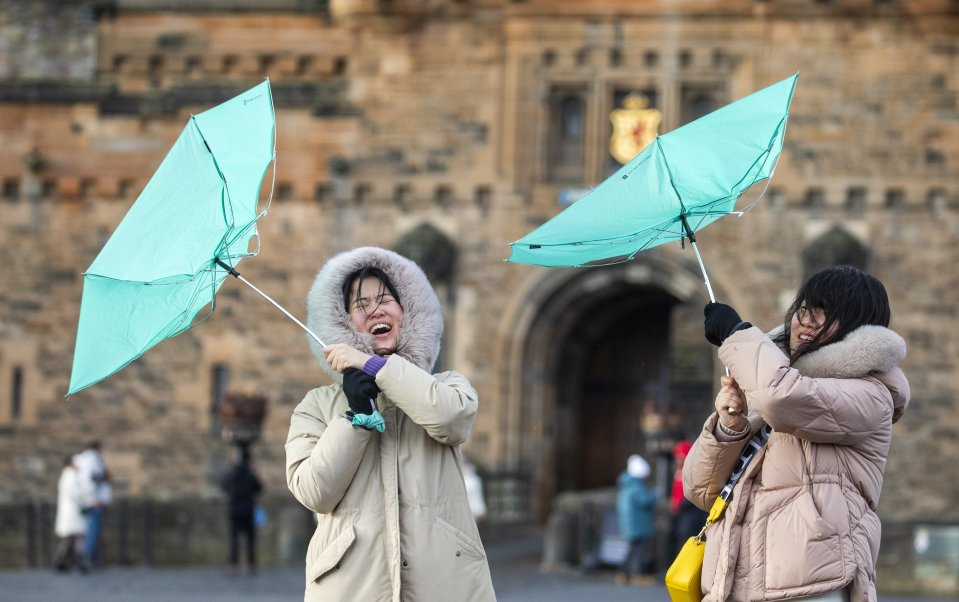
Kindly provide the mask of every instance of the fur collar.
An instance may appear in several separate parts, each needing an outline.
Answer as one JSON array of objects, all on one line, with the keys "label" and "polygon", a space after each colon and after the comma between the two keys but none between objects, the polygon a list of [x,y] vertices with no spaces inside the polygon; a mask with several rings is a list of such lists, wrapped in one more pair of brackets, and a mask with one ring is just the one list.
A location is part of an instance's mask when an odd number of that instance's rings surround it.
[{"label": "fur collar", "polygon": [[[343,303],[342,284],[346,277],[360,268],[370,266],[379,268],[388,275],[396,288],[404,314],[402,320],[397,354],[430,373],[438,356],[443,330],[443,317],[439,300],[423,271],[412,261],[391,251],[374,247],[361,247],[335,256],[324,265],[318,274],[307,296],[308,325],[326,344],[345,343],[372,355],[372,335],[356,331]],[[308,337],[314,355],[318,358],[323,369],[338,382],[342,382],[342,375],[334,371],[325,360],[320,345]]]},{"label": "fur collar", "polygon": [[[844,339],[828,344],[800,357],[793,365],[802,375],[815,378],[858,378],[873,373],[886,373],[896,367],[906,357],[906,343],[900,335],[888,328],[875,325],[864,325],[848,334]],[[770,338],[774,339],[785,329],[782,325],[769,333]]]}]

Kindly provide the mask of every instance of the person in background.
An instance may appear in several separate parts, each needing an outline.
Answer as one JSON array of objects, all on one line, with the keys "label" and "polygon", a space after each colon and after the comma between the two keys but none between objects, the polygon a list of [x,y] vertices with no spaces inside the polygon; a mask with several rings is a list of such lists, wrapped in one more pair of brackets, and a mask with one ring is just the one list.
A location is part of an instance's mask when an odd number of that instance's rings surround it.
[{"label": "person in background", "polygon": [[673,452],[675,466],[669,505],[671,520],[672,542],[672,555],[676,555],[688,539],[697,535],[705,524],[707,513],[697,507],[685,497],[682,478],[682,473],[685,460],[692,446],[691,442],[687,440],[681,440],[674,445]]},{"label": "person in background", "polygon": [[654,534],[654,509],[657,496],[655,492],[646,486],[645,480],[651,472],[648,462],[638,454],[632,454],[627,461],[627,469],[618,477],[617,509],[621,534],[629,543],[629,550],[616,576],[616,582],[621,584],[648,585],[653,582],[649,569],[651,557],[651,541]]},{"label": "person in background", "polygon": [[487,513],[487,507],[485,501],[482,480],[478,473],[475,464],[464,458],[462,464],[464,481],[470,508],[475,519],[479,522],[485,520]]},{"label": "person in background", "polygon": [[249,574],[256,575],[255,504],[256,498],[262,490],[262,485],[252,468],[252,462],[249,448],[241,447],[239,460],[225,476],[221,484],[228,497],[228,514],[230,531],[229,540],[229,557],[228,572],[232,575],[237,574],[239,563],[239,539],[242,533],[246,542],[246,554]]},{"label": "person in background", "polygon": [[731,306],[711,302],[704,308],[706,340],[719,347],[719,358],[728,369],[710,414],[684,465],[685,494],[703,510],[711,507],[750,441],[755,456],[736,483],[722,518],[708,527],[702,577],[703,602],[733,602],[761,600],[864,602],[877,600],[875,579],[881,527],[877,511],[894,424],[903,415],[911,395],[908,382],[899,365],[906,355],[905,340],[890,328],[891,310],[886,290],[879,280],[852,266],[835,266],[813,274],[799,290],[780,327],[768,335],[742,319]]},{"label": "person in background", "polygon": [[107,509],[112,502],[112,491],[110,483],[110,474],[101,454],[101,441],[92,441],[86,449],[74,457],[74,463],[81,476],[86,482],[86,486],[92,489],[93,493],[89,504],[83,511],[87,524],[84,547],[84,556],[91,567],[96,566],[100,563],[99,549],[104,518]]},{"label": "person in background", "polygon": [[93,492],[74,465],[73,457],[69,454],[64,460],[62,471],[58,484],[58,498],[55,521],[55,533],[60,540],[54,558],[54,568],[61,572],[66,572],[75,565],[83,572],[87,572],[89,567],[84,552],[84,538],[87,528],[87,524],[82,512],[82,508],[89,505]]}]

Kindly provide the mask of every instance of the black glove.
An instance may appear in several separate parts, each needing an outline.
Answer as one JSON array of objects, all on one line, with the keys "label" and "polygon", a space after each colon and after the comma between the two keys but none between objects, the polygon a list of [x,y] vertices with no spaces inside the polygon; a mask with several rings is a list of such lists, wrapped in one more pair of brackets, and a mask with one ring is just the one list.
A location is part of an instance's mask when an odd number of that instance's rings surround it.
[{"label": "black glove", "polygon": [[725,339],[734,332],[752,326],[747,322],[743,322],[738,314],[733,308],[726,304],[711,302],[704,307],[704,327],[706,339],[714,345],[721,346]]},{"label": "black glove", "polygon": [[380,388],[376,385],[374,377],[360,370],[353,368],[347,368],[343,374],[343,389],[350,407],[354,414],[372,414],[375,409],[375,399],[380,392]]}]

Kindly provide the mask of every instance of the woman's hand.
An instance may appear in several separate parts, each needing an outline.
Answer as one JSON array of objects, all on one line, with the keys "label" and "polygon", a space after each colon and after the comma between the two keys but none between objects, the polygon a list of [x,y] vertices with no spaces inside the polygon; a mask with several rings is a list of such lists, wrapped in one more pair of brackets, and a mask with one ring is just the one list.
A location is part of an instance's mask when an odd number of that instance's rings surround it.
[{"label": "woman's hand", "polygon": [[721,388],[715,400],[715,408],[721,422],[728,430],[739,432],[745,430],[749,425],[745,415],[748,411],[746,396],[733,377],[723,376],[721,380]]},{"label": "woman's hand", "polygon": [[335,371],[342,373],[348,368],[354,368],[358,370],[362,370],[366,363],[371,357],[371,356],[343,343],[339,343],[329,345],[323,350],[324,356],[327,361]]}]

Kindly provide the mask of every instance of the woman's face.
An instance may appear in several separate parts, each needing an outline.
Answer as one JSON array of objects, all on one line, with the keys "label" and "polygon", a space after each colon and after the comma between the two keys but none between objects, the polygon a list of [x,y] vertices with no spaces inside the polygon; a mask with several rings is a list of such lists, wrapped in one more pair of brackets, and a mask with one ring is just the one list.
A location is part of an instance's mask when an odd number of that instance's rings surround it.
[{"label": "woman's face", "polygon": [[[825,311],[821,308],[810,308],[803,304],[792,317],[790,329],[790,352],[794,353],[800,346],[807,344],[819,333],[825,322]],[[826,342],[834,334],[839,327],[839,323],[835,322],[822,340]]]},{"label": "woman's face", "polygon": [[374,276],[368,276],[354,286],[350,297],[349,314],[357,331],[373,335],[373,351],[378,355],[394,354],[399,339],[403,310],[400,305],[379,279]]}]

